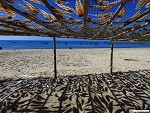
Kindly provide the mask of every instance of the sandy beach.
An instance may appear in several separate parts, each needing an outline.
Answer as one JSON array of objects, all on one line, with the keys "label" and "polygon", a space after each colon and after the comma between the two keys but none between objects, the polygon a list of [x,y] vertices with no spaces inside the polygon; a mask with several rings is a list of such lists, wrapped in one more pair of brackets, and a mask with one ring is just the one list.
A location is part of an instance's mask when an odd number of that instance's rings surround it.
[{"label": "sandy beach", "polygon": [[114,49],[114,70],[113,77],[108,74],[110,69],[109,67],[110,61],[110,49],[77,49],[65,50],[63,49],[57,50],[57,61],[58,77],[56,81],[53,81],[53,50],[16,50],[0,51],[0,75],[1,79],[0,84],[0,112],[4,113],[17,112],[52,113],[56,112],[57,113],[133,113],[133,110],[147,110],[149,113],[150,99],[150,48],[135,48],[133,49]]},{"label": "sandy beach", "polygon": [[[40,77],[38,76],[46,77],[50,77],[54,75],[53,70],[53,51],[52,49],[50,50],[4,50],[0,51],[0,79],[14,78],[27,77]],[[110,71],[110,49],[106,49],[102,48],[100,49],[58,49],[57,52],[57,68],[58,76],[75,75],[92,74],[109,73]],[[117,48],[115,49],[114,50],[114,61],[113,70],[114,72],[121,71],[130,71],[128,70],[135,71],[147,69],[150,69],[150,48]]]}]

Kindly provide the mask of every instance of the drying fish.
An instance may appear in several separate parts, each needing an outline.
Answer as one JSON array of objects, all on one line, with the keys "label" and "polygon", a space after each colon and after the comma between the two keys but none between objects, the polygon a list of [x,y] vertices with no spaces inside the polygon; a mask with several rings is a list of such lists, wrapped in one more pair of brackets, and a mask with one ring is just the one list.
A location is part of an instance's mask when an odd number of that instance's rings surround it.
[{"label": "drying fish", "polygon": [[103,4],[101,5],[105,4],[108,4],[110,2],[103,0],[93,0],[98,4]]},{"label": "drying fish", "polygon": [[25,23],[26,22],[30,22],[32,20],[25,18],[24,19],[18,20],[18,22]]},{"label": "drying fish", "polygon": [[12,0],[6,0],[4,1],[8,2],[12,4],[16,4],[17,3]]},{"label": "drying fish", "polygon": [[51,18],[51,17],[46,11],[42,10],[41,11],[41,12],[43,15],[45,19],[49,21]]},{"label": "drying fish", "polygon": [[120,22],[122,18],[126,13],[125,9],[123,7],[122,9],[118,14],[118,20],[117,18],[116,22]]},{"label": "drying fish", "polygon": [[101,11],[103,12],[107,11],[116,5],[120,2],[122,1],[120,0],[118,1],[112,2],[107,4],[106,6],[102,6]]},{"label": "drying fish", "polygon": [[105,14],[90,14],[91,16],[95,16],[103,18],[104,17],[112,17],[112,12]]},{"label": "drying fish", "polygon": [[146,8],[149,9],[150,9],[150,2],[146,4]]},{"label": "drying fish", "polygon": [[[41,12],[35,7],[31,4],[30,3],[24,0],[25,3],[26,3],[26,5],[29,7],[26,10],[28,10],[29,12],[32,12],[33,15],[36,16]],[[29,10],[30,10],[30,11]]]},{"label": "drying fish", "polygon": [[3,16],[5,17],[0,17],[1,22],[2,21],[5,21],[11,19],[13,17],[9,16]]},{"label": "drying fish", "polygon": [[51,24],[51,26],[56,27],[60,27],[61,25],[61,23],[60,22],[56,22],[53,24]]},{"label": "drying fish", "polygon": [[0,10],[10,16],[15,17],[16,17],[15,13],[13,12],[9,6],[3,6],[1,3],[0,5]]},{"label": "drying fish", "polygon": [[51,18],[55,21],[57,20],[55,16],[51,14],[49,14]]},{"label": "drying fish", "polygon": [[145,14],[144,16],[136,20],[137,21],[143,21],[143,20],[146,16]]},{"label": "drying fish", "polygon": [[100,9],[102,8],[102,6],[96,5],[90,5],[89,8]]},{"label": "drying fish", "polygon": [[138,2],[136,6],[136,9],[138,9],[145,5],[148,1],[149,3],[149,0],[138,0]]},{"label": "drying fish", "polygon": [[97,21],[95,22],[99,24],[104,24],[108,22],[110,19],[106,17],[103,17],[101,18],[92,19]]},{"label": "drying fish", "polygon": [[45,5],[39,0],[30,0],[30,1],[40,4]]},{"label": "drying fish", "polygon": [[38,14],[32,11],[32,10],[27,7],[22,5],[23,4],[19,4],[20,6],[30,14],[36,16]]},{"label": "drying fish", "polygon": [[65,19],[71,23],[78,23],[82,21],[77,19],[71,18],[67,18]]},{"label": "drying fish", "polygon": [[83,6],[81,2],[81,0],[76,0],[76,13],[79,17],[83,17],[84,15],[84,10]]},{"label": "drying fish", "polygon": [[58,8],[51,7],[53,11],[53,14],[54,12],[56,16],[57,14],[57,19],[64,19],[64,15],[65,16],[69,13],[65,11]]},{"label": "drying fish", "polygon": [[92,5],[88,7],[91,8],[99,9],[103,12],[107,11],[116,5],[120,2],[122,1],[120,0],[117,1],[108,3],[107,5],[106,3],[106,6]]},{"label": "drying fish", "polygon": [[66,0],[56,0],[56,3],[60,4],[64,4]]},{"label": "drying fish", "polygon": [[129,20],[132,20],[136,18],[140,13],[140,11],[139,11],[133,15]]},{"label": "drying fish", "polygon": [[74,9],[68,6],[58,4],[58,6],[67,11],[71,13],[74,12]]}]

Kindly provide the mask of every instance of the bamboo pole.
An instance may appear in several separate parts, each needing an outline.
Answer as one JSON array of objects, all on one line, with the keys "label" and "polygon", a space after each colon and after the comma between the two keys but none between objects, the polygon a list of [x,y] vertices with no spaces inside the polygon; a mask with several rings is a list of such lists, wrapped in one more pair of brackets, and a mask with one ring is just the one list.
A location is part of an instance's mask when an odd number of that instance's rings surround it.
[{"label": "bamboo pole", "polygon": [[85,32],[87,25],[88,12],[89,0],[84,0],[84,21],[83,28],[83,32]]},{"label": "bamboo pole", "polygon": [[56,37],[53,37],[53,46],[54,58],[54,80],[58,79],[57,78],[57,70],[56,57]]},{"label": "bamboo pole", "polygon": [[114,38],[112,38],[111,43],[111,51],[110,64],[110,74],[112,77],[113,73],[113,56],[114,44]]}]

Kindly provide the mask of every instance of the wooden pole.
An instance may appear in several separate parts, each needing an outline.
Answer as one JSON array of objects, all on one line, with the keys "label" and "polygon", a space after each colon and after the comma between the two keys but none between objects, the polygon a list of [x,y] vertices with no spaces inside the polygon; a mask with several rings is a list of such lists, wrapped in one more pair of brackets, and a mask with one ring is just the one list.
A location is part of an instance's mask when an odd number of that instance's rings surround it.
[{"label": "wooden pole", "polygon": [[113,53],[114,43],[114,39],[112,37],[111,44],[111,52],[110,65],[110,74],[112,77],[113,73],[112,75],[113,71]]},{"label": "wooden pole", "polygon": [[53,37],[53,45],[54,57],[54,80],[58,79],[57,78],[57,70],[56,57],[56,37]]}]

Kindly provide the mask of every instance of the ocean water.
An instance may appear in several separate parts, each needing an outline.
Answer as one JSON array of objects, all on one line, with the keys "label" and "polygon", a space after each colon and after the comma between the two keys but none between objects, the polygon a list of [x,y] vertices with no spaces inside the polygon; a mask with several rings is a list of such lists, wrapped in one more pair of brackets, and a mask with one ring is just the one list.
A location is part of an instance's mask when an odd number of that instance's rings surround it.
[{"label": "ocean water", "polygon": [[[5,50],[18,49],[52,49],[53,47],[53,41],[51,40],[0,40],[0,47],[3,47],[1,48]],[[82,41],[76,40],[75,41],[73,40],[69,41],[65,40],[58,40],[57,39],[56,44],[57,49],[64,49],[73,48],[71,49],[78,48],[110,48],[110,40],[95,41],[93,40],[80,40]],[[114,47],[117,48],[131,48],[146,47],[150,47],[150,42],[147,42],[143,43],[145,42],[140,43],[136,42],[129,42],[115,41],[114,43]]]}]

